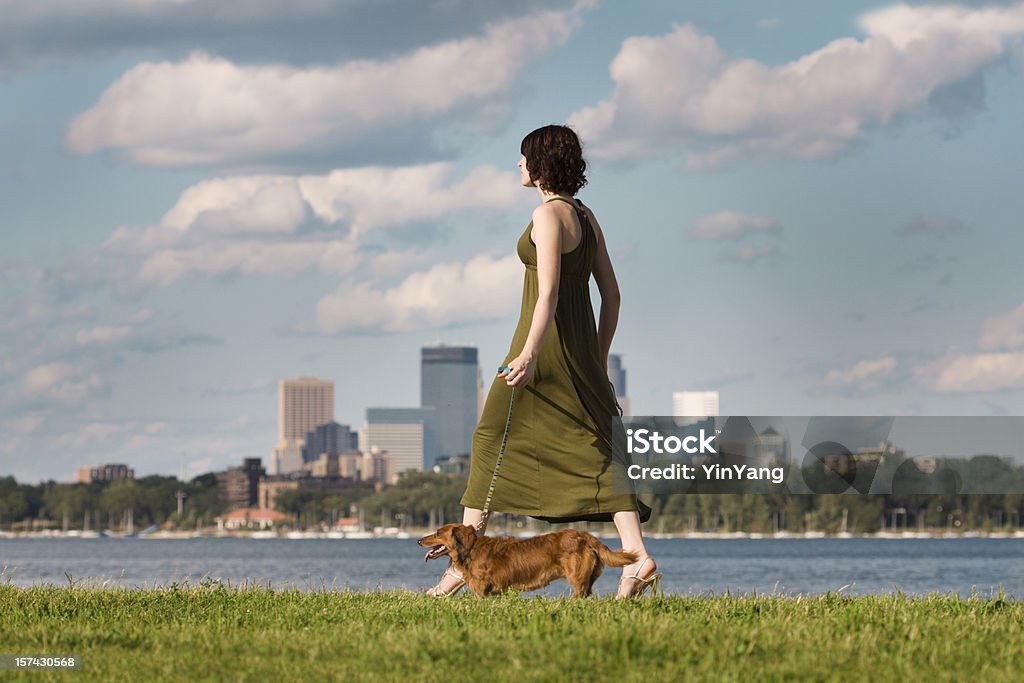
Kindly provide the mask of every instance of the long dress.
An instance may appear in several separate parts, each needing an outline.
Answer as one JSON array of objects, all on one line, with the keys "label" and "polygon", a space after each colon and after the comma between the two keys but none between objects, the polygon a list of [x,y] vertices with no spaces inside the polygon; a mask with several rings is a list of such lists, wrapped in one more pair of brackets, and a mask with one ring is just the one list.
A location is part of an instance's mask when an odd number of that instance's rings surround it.
[{"label": "long dress", "polygon": [[[562,255],[556,311],[537,356],[534,376],[529,384],[516,390],[509,421],[509,408],[512,389],[500,375],[494,378],[473,436],[469,480],[460,504],[482,510],[505,428],[509,422],[506,446],[491,501],[491,511],[524,515],[551,522],[611,521],[614,511],[638,510],[642,523],[648,521],[652,509],[620,485],[613,487],[612,418],[622,413],[602,362],[589,286],[593,262],[597,249],[597,237],[579,200],[574,206],[583,232],[578,247]],[[517,252],[525,267],[521,315],[503,366],[521,353],[529,333],[539,290],[536,246],[531,238],[532,220],[517,242]]]}]

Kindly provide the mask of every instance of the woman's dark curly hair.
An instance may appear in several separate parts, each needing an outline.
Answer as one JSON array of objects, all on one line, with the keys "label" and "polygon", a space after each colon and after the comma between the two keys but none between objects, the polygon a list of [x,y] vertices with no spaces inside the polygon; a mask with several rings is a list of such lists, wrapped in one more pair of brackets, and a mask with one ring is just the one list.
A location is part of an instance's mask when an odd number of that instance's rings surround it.
[{"label": "woman's dark curly hair", "polygon": [[521,153],[526,159],[527,169],[531,179],[543,190],[573,196],[588,182],[585,175],[586,163],[583,158],[579,138],[570,127],[558,125],[549,125],[530,132],[521,142]]}]

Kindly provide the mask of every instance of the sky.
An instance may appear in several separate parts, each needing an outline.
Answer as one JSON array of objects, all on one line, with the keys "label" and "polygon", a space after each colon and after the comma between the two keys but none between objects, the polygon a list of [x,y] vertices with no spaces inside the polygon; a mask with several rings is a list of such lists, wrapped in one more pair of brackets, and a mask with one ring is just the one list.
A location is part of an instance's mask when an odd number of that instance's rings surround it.
[{"label": "sky", "polygon": [[579,196],[598,216],[623,295],[612,351],[623,357],[633,415],[670,415],[672,391],[718,390],[722,415],[1024,415],[1024,277],[1020,275],[1024,98],[1024,2],[941,4],[829,3],[428,0],[55,0],[46,3],[0,0],[0,473],[25,481],[70,481],[79,465],[125,461],[137,472],[190,477],[268,455],[277,441],[277,381],[307,374],[336,381],[336,420],[359,429],[369,406],[417,406],[420,347],[440,342],[478,347],[485,379],[507,353],[519,311],[523,273],[514,248],[539,197],[518,183],[519,142],[526,133],[548,123],[569,123],[583,139],[589,182]]}]

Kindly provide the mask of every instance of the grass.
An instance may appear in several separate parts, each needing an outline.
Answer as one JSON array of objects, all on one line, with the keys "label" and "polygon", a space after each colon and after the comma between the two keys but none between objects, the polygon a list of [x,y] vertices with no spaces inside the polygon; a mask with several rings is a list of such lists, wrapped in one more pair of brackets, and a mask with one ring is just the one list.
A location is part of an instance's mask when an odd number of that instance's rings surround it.
[{"label": "grass", "polygon": [[0,680],[166,680],[527,681],[632,681],[691,680],[750,681],[771,680],[874,681],[975,679],[988,681],[1019,680],[1024,630],[1024,602],[1003,597],[909,596],[778,595],[664,596],[623,603],[607,598],[580,600],[523,596],[511,593],[482,600],[468,594],[442,601],[403,591],[357,592],[278,590],[258,586],[229,587],[214,581],[149,589],[35,586],[25,588],[0,584],[0,654],[75,654],[83,657],[82,672],[2,672]]}]

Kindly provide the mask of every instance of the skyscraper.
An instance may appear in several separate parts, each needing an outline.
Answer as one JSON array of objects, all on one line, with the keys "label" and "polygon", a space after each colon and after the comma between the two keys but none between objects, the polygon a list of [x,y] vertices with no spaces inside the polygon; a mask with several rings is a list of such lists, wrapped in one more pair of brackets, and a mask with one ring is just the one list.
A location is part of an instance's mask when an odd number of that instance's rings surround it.
[{"label": "skyscraper", "polygon": [[366,424],[359,434],[361,452],[370,453],[374,447],[386,452],[391,458],[392,469],[395,475],[407,470],[423,471],[430,468],[436,460],[436,430],[435,411],[432,407],[420,408],[391,408],[381,407],[366,409]]},{"label": "skyscraper", "polygon": [[316,461],[323,454],[332,456],[356,451],[352,443],[352,433],[348,425],[342,425],[334,421],[317,426],[314,430],[307,433],[305,441],[304,462]]},{"label": "skyscraper", "polygon": [[334,383],[330,380],[322,380],[312,377],[300,377],[296,379],[284,380],[279,381],[279,434],[278,443],[272,454],[268,468],[269,474],[283,474],[301,469],[303,462],[303,454],[307,434],[319,426],[332,422],[334,418]]},{"label": "skyscraper", "polygon": [[691,418],[679,425],[681,426],[692,423],[706,417],[719,416],[719,393],[715,391],[683,391],[673,393],[673,410],[672,415],[678,417]]},{"label": "skyscraper", "polygon": [[[450,456],[470,453],[472,436],[479,418],[480,375],[477,348],[440,345],[421,348],[421,406],[434,409],[436,418],[436,456]],[[424,462],[425,469],[431,469],[435,461]]]}]

